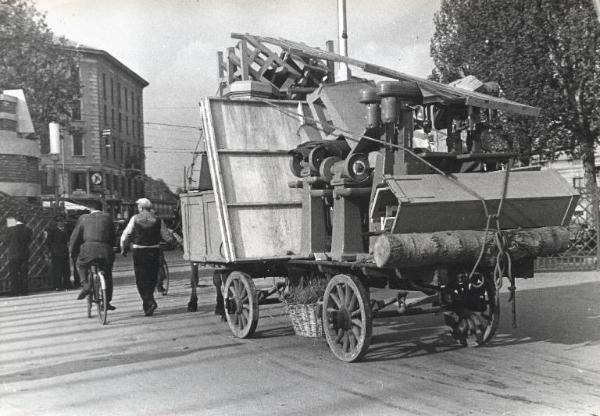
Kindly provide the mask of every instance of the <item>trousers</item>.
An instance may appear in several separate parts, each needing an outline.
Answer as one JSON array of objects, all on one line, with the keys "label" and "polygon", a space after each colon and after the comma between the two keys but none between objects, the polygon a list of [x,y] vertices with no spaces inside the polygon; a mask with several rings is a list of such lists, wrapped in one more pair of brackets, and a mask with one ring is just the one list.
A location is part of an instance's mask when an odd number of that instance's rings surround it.
[{"label": "trousers", "polygon": [[134,249],[132,254],[137,288],[139,294],[142,300],[144,313],[155,302],[154,297],[154,292],[157,281],[157,277],[159,265],[159,260],[160,250],[157,248]]},{"label": "trousers", "polygon": [[28,258],[23,258],[19,259],[10,259],[8,266],[9,270],[9,274],[11,278],[11,291],[13,295],[23,294],[24,295],[28,294]]}]

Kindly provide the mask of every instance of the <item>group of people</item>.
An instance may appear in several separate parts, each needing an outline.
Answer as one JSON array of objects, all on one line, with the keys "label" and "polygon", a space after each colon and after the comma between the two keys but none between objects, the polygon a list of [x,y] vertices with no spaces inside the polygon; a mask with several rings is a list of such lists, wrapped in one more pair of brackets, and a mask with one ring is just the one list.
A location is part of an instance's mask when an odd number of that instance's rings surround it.
[{"label": "group of people", "polygon": [[[113,292],[112,270],[115,257],[113,246],[116,238],[114,224],[111,215],[101,210],[99,206],[89,213],[81,216],[69,237],[64,223],[58,218],[50,224],[44,234],[50,257],[50,273],[53,277],[55,287],[59,289],[71,287],[69,257],[76,259],[75,266],[79,279],[74,279],[73,285],[77,287],[81,279],[81,290],[76,299],[84,299],[91,291],[88,272],[94,262],[104,272],[106,284],[107,309],[112,310],[117,309],[111,304]],[[160,265],[160,241],[172,242],[174,238],[162,220],[153,213],[151,201],[146,198],[137,199],[138,213],[131,218],[120,236],[120,251],[124,257],[131,250],[137,289],[142,301],[142,308],[146,316],[152,316],[157,307],[153,292],[157,286],[158,272]],[[29,253],[29,245],[32,240],[32,232],[23,222],[23,218],[15,217],[15,224],[8,229],[9,252],[9,272],[12,278],[14,294],[27,294],[27,272]]]}]

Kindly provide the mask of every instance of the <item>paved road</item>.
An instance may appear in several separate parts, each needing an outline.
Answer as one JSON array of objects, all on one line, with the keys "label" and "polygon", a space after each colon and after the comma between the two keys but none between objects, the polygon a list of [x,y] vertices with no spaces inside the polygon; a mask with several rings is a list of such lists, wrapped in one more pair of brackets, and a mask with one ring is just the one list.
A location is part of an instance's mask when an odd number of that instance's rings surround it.
[{"label": "paved road", "polygon": [[[213,290],[209,277],[201,280],[200,311],[188,314],[185,308],[189,291],[186,272],[177,273],[168,296],[158,298],[159,308],[154,317],[144,317],[130,272],[128,276],[119,277],[114,302],[118,309],[109,315],[109,325],[101,327],[96,319],[85,318],[84,303],[74,299],[77,292],[54,292],[14,298],[0,298],[0,416],[23,415],[447,415],[600,415],[600,275],[596,273],[546,274],[518,284],[518,329],[511,328],[509,314],[505,312],[496,338],[489,347],[473,349],[458,347],[448,336],[440,316],[420,316],[375,320],[373,342],[364,362],[347,365],[335,359],[322,339],[307,339],[295,337],[281,305],[261,306],[261,316],[255,338],[246,340],[234,339],[226,326],[213,315]],[[504,293],[501,304],[508,310]]]}]

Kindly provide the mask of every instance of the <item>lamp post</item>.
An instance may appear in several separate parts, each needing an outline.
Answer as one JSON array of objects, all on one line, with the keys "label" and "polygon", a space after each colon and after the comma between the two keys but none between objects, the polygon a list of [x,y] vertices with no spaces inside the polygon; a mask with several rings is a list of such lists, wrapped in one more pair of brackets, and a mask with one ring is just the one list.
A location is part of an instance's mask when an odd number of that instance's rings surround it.
[{"label": "lamp post", "polygon": [[49,131],[50,153],[51,158],[53,162],[53,177],[55,204],[54,209],[54,213],[56,216],[59,212],[59,199],[60,199],[58,183],[58,165],[60,150],[60,125],[55,122],[49,122]]}]

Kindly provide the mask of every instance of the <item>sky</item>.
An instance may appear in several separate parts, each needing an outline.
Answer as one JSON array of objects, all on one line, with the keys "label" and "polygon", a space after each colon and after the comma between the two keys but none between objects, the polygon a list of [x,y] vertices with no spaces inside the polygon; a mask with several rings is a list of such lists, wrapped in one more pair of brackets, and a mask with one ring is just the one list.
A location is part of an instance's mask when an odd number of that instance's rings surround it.
[{"label": "sky", "polygon": [[[46,20],[53,32],[85,45],[105,50],[149,82],[149,86],[143,89],[147,175],[162,179],[173,189],[183,185],[183,166],[189,166],[200,132],[195,128],[161,126],[153,123],[198,127],[201,123],[198,103],[202,97],[215,95],[217,88],[217,52],[236,45],[236,41],[230,37],[232,32],[284,38],[324,48],[326,40],[334,40],[337,49],[337,0],[55,0],[35,0],[38,10],[46,12]],[[433,18],[442,0],[347,0],[348,52],[351,57],[414,75],[426,77],[434,67],[428,51],[434,30]]]}]

